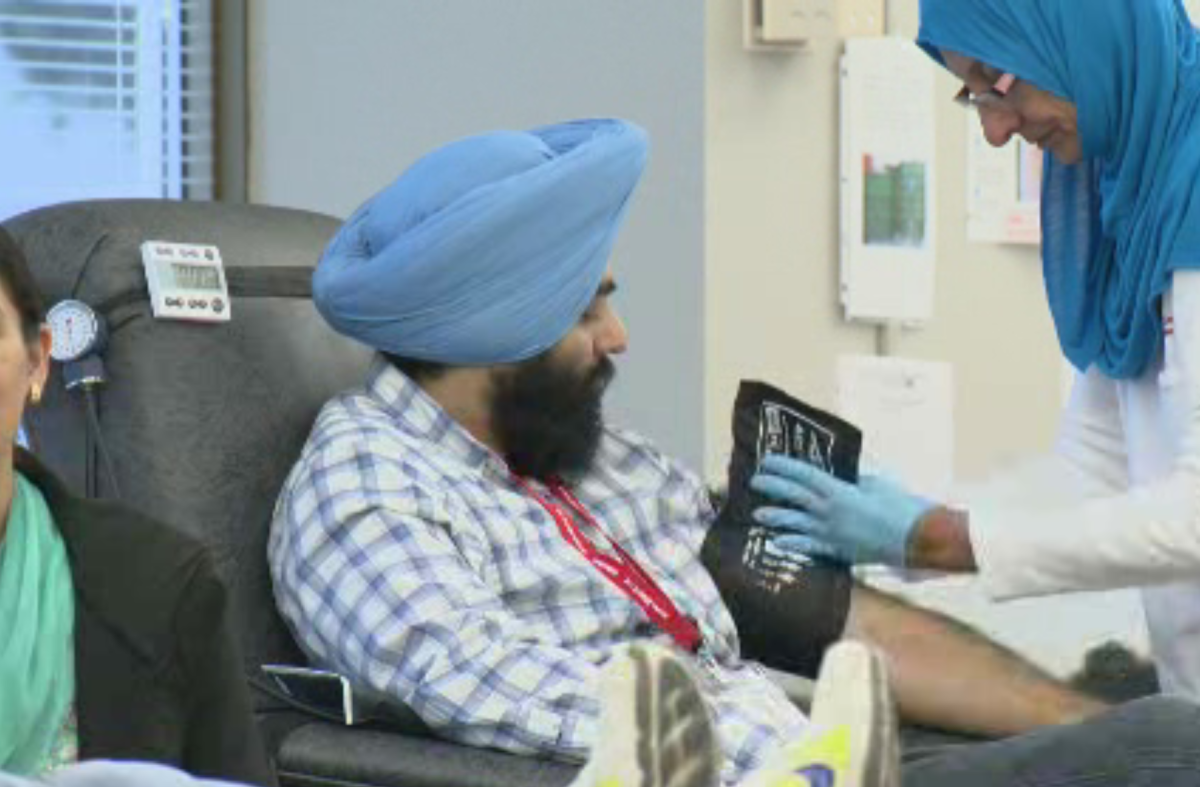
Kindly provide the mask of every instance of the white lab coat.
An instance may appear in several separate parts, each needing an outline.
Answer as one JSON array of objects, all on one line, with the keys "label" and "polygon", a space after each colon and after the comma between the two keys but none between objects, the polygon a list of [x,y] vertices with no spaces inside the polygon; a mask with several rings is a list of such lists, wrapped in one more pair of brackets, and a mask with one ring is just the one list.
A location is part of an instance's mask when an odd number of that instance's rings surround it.
[{"label": "white lab coat", "polygon": [[[1164,299],[1164,346],[1153,366],[1137,380],[1113,381],[1093,369],[1078,377],[1062,419],[1056,453],[1018,469],[969,494],[963,502],[969,510],[971,537],[982,582],[989,595],[1001,599],[1069,591],[1140,587],[1163,690],[1200,699],[1200,270],[1175,273],[1171,291]],[[998,412],[997,418],[1020,417]]]}]

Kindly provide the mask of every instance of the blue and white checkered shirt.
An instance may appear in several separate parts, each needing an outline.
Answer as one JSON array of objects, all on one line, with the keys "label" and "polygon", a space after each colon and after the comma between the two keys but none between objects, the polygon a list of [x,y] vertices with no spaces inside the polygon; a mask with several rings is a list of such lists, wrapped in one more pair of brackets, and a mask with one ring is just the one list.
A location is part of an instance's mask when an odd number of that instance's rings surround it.
[{"label": "blue and white checkered shirt", "polygon": [[[407,704],[440,734],[468,744],[583,759],[597,733],[598,705],[595,683],[598,669],[621,643],[663,635],[650,624],[640,608],[563,539],[548,512],[514,483],[504,461],[472,437],[417,386],[388,364],[377,362],[365,388],[340,395],[325,406],[276,506],[268,549],[279,608],[313,661]],[[798,735],[806,721],[757,665],[740,660],[735,626],[698,554],[714,514],[701,481],[636,436],[608,429],[592,471],[573,491],[606,530],[651,574],[682,611],[699,621],[711,659],[701,672],[726,753],[726,779],[736,779],[782,741]]]}]

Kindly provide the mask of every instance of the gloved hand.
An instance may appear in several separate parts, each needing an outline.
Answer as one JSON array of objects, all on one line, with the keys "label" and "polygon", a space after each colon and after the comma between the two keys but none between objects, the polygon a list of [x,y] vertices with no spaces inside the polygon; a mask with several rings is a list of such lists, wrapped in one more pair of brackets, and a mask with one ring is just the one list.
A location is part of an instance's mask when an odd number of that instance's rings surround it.
[{"label": "gloved hand", "polygon": [[779,455],[769,455],[763,461],[750,488],[788,507],[763,506],[755,510],[754,517],[760,524],[796,533],[774,540],[777,546],[810,555],[830,558],[852,563],[883,563],[899,566],[905,565],[910,533],[921,517],[936,504],[911,494],[879,476],[863,476],[856,485],[845,482],[805,462]]}]

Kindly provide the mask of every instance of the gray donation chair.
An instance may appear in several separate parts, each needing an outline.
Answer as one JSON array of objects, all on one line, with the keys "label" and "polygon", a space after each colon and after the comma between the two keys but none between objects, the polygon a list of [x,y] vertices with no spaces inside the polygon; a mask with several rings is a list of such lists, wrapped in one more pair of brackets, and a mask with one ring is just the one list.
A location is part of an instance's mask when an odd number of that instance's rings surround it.
[{"label": "gray donation chair", "polygon": [[[348,727],[319,720],[262,691],[262,663],[305,664],[305,660],[275,609],[264,546],[275,499],[321,405],[336,392],[361,384],[371,353],[330,331],[310,303],[309,272],[339,222],[328,216],[268,207],[150,201],[96,201],[55,206],[19,216],[4,225],[25,249],[49,306],[69,296],[85,301],[107,317],[111,336],[105,359],[110,381],[99,393],[99,420],[123,501],[195,536],[210,546],[230,590],[249,677],[256,688],[256,710],[284,785],[378,785],[384,787],[551,787],[571,781],[577,766],[461,746],[432,737],[411,712],[399,712],[387,725]],[[218,245],[224,260],[231,290],[233,322],[221,325],[158,321],[151,314],[139,249],[146,239]],[[54,370],[43,402],[27,423],[34,450],[81,495],[92,484],[102,496],[113,497],[113,485],[93,443],[80,396],[64,389],[61,370]]]}]

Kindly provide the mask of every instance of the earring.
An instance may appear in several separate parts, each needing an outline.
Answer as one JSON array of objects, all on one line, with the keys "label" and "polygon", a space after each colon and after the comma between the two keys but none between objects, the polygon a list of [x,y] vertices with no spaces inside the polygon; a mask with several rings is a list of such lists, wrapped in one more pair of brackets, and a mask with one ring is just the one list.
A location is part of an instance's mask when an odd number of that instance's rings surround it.
[{"label": "earring", "polygon": [[30,396],[32,404],[36,405],[40,403],[42,396],[42,389],[40,385],[34,384],[32,387]]}]

